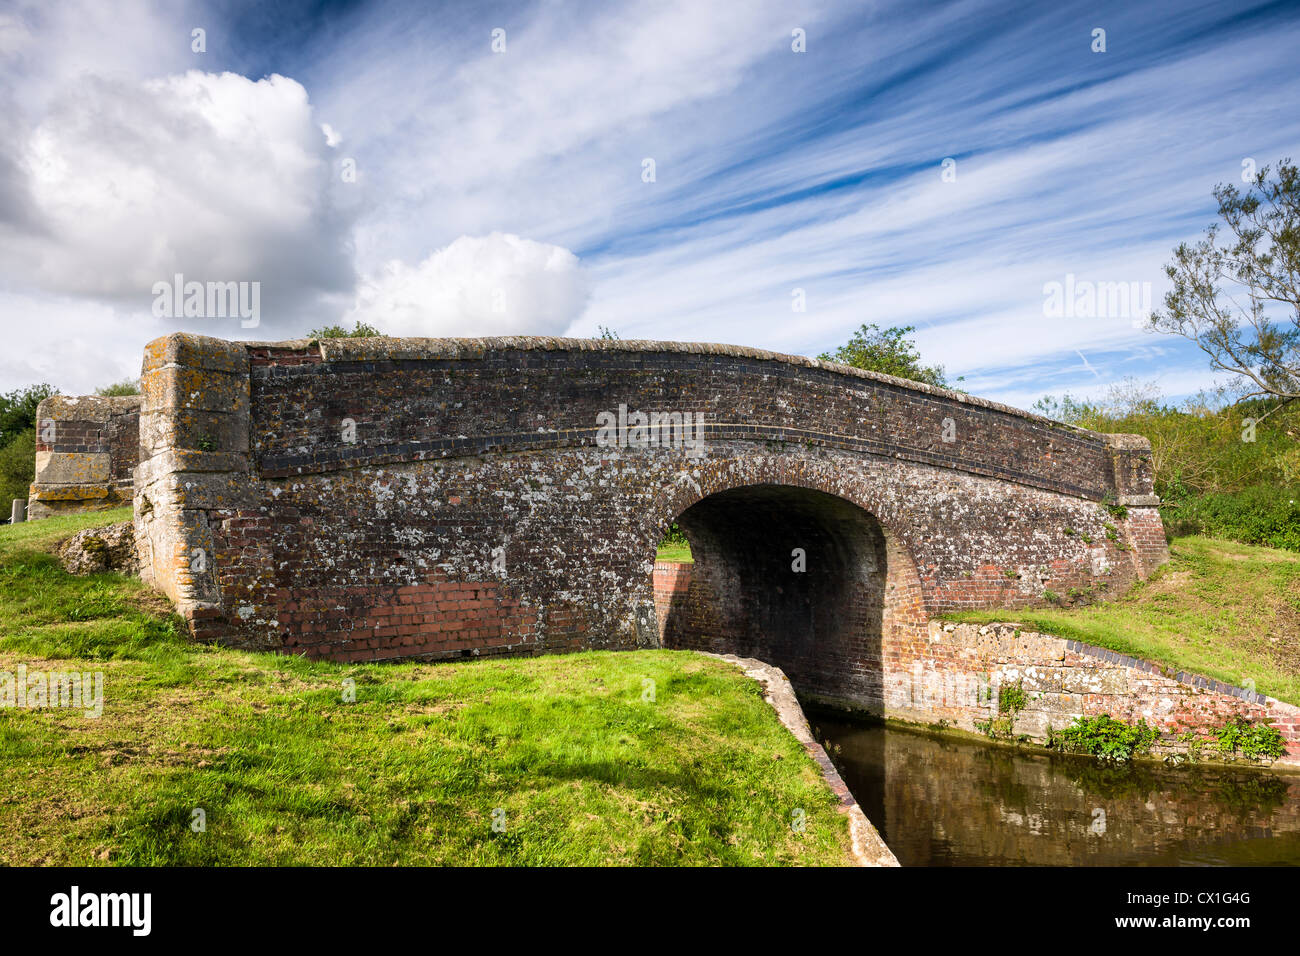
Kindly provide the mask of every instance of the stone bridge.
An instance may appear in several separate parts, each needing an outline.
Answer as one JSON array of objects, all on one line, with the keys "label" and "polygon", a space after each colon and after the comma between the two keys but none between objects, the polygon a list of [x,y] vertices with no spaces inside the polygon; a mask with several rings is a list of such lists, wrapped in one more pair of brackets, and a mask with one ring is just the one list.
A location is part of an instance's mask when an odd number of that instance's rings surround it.
[{"label": "stone bridge", "polygon": [[[145,575],[173,599],[198,639],[350,661],[533,653],[584,648],[687,647],[739,654],[776,663],[808,695],[869,706],[880,701],[883,672],[925,650],[929,615],[951,609],[1042,604],[1054,595],[1117,593],[1167,558],[1145,438],[1092,433],[956,392],[799,357],[721,345],[542,338],[333,340],[246,344],[178,333],[150,343],[143,367],[139,465],[135,472],[136,533]],[[689,538],[695,564],[655,593],[655,547],[675,521]]]}]

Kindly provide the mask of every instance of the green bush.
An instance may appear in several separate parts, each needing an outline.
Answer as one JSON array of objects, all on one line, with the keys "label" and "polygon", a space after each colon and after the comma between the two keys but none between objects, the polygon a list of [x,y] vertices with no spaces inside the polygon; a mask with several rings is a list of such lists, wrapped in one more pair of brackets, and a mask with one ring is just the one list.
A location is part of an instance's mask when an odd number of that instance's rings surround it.
[{"label": "green bush", "polygon": [[[1101,432],[1141,434],[1151,441],[1154,490],[1167,505],[1161,511],[1169,537],[1201,534],[1235,541],[1300,551],[1300,412],[1300,402],[1283,405],[1260,399],[1232,402],[1229,392],[1202,393],[1174,406],[1163,399],[1155,385],[1129,380],[1113,387],[1104,399],[1094,402],[1079,401],[1070,396],[1046,397],[1033,406],[1038,412],[1064,422]],[[1119,507],[1108,502],[1114,520],[1124,519]]]},{"label": "green bush", "polygon": [[689,546],[689,542],[684,533],[675,521],[670,527],[663,539],[663,544],[668,544]]},{"label": "green bush", "polygon": [[1157,731],[1142,719],[1135,725],[1129,725],[1105,715],[1095,717],[1077,717],[1072,725],[1059,731],[1049,729],[1047,746],[1062,752],[1086,754],[1106,760],[1123,762],[1149,752],[1157,737]]},{"label": "green bush", "polygon": [[139,381],[132,379],[126,379],[121,381],[104,386],[95,389],[95,395],[103,397],[126,396],[140,395]]},{"label": "green bush", "polygon": [[344,327],[336,324],[310,330],[307,334],[308,339],[349,338],[386,337],[378,329],[365,323],[357,321],[354,328],[349,331]]},{"label": "green bush", "polygon": [[30,484],[34,481],[35,465],[35,430],[31,429],[14,436],[12,440],[0,450],[0,511],[3,511],[0,520],[8,519],[11,501],[16,498],[28,499]]},{"label": "green bush", "polygon": [[1246,543],[1300,551],[1300,487],[1285,487],[1256,485],[1235,493],[1218,493],[1176,500],[1160,511],[1170,537],[1197,534],[1228,539]]},{"label": "green bush", "polygon": [[1215,747],[1226,756],[1241,756],[1252,761],[1258,761],[1265,758],[1278,758],[1285,753],[1286,746],[1285,741],[1280,732],[1270,725],[1253,723],[1246,721],[1230,719],[1214,733]]}]

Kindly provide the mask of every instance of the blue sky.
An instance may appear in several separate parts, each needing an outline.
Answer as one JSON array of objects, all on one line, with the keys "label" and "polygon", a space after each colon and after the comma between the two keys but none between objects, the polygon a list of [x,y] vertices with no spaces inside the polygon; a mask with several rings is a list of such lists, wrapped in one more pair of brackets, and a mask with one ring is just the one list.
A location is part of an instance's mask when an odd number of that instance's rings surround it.
[{"label": "blue sky", "polygon": [[[320,324],[361,319],[405,335],[592,334],[603,324],[625,337],[726,342],[812,355],[844,342],[859,324],[916,325],[920,351],[974,393],[1025,407],[1044,394],[1096,395],[1129,375],[1181,397],[1214,381],[1194,346],[1136,329],[1130,315],[1049,315],[1044,288],[1054,282],[1147,284],[1158,307],[1171,247],[1197,237],[1214,218],[1213,185],[1241,181],[1244,165],[1300,156],[1300,7],[1294,4],[701,3],[70,3],[17,0],[0,8],[0,325],[22,348],[0,350],[0,390],[46,380],[71,393],[137,373],[144,342],[181,328],[229,338],[288,338]],[[152,314],[152,284],[181,272],[187,279],[260,282],[262,313],[256,330],[226,318],[173,319]],[[796,28],[805,34],[805,52],[791,49]]]}]

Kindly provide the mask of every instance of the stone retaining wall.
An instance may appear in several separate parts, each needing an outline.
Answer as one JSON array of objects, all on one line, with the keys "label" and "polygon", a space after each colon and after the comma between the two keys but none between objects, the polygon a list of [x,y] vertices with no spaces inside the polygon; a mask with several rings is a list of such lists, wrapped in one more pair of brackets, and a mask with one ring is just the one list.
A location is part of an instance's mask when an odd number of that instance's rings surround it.
[{"label": "stone retaining wall", "polygon": [[1279,764],[1300,768],[1300,708],[1253,691],[1059,637],[1027,631],[1015,624],[980,625],[931,622],[922,640],[886,642],[884,715],[927,724],[945,720],[963,729],[976,730],[975,723],[997,716],[998,687],[1021,681],[1029,703],[1016,717],[1014,733],[1045,741],[1048,727],[1063,729],[1077,717],[1105,715],[1131,724],[1143,719],[1164,734],[1155,753],[1186,752],[1188,744],[1175,738],[1188,731],[1202,739],[1231,717],[1267,723],[1278,729],[1288,743],[1288,754]]}]

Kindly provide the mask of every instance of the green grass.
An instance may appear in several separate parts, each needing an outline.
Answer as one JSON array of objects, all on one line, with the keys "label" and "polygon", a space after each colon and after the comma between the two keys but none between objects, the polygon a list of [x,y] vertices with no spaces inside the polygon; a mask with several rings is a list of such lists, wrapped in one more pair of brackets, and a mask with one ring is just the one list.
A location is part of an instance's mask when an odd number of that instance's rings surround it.
[{"label": "green grass", "polygon": [[672,541],[667,539],[658,546],[656,560],[660,561],[681,562],[692,563],[693,561],[689,544],[684,542]]},{"label": "green grass", "polygon": [[[104,710],[97,720],[68,709],[0,708],[0,864],[191,865],[497,864],[844,865],[850,863],[847,825],[817,768],[764,701],[757,685],[723,662],[684,651],[605,652],[436,664],[350,665],[192,645],[168,606],[135,580],[108,574],[78,578],[65,574],[44,550],[77,529],[124,519],[125,512],[0,527],[0,672],[28,668],[104,672]],[[803,833],[789,826],[796,807],[807,815]],[[192,831],[195,808],[205,811],[205,831]],[[343,701],[344,681],[355,681],[355,703]],[[652,680],[654,701],[642,699]]]},{"label": "green grass", "polygon": [[109,525],[132,519],[133,511],[129,505],[119,508],[66,516],[53,517],[11,525],[0,525],[0,549],[11,550],[20,545],[45,549],[83,529]]},{"label": "green grass", "polygon": [[1175,538],[1171,545],[1171,561],[1147,582],[1137,584],[1128,594],[1111,602],[1070,609],[996,610],[966,612],[945,616],[951,620],[981,623],[1019,622],[1023,627],[1081,641],[1237,685],[1253,679],[1257,691],[1300,705],[1300,554],[1197,536]]}]

